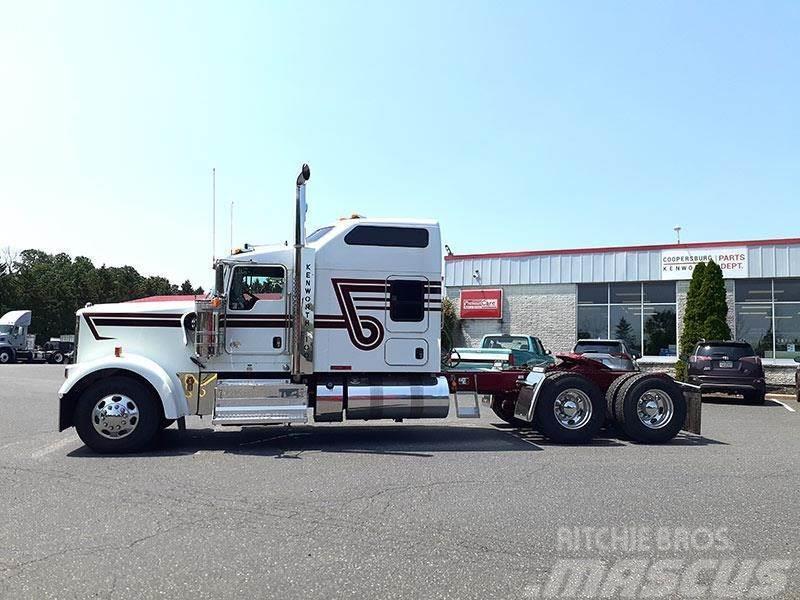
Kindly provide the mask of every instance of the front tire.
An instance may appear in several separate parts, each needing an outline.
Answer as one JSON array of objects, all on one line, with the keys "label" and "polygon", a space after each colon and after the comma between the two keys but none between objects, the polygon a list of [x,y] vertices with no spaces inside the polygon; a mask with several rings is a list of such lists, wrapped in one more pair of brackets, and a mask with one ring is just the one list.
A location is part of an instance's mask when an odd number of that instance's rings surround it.
[{"label": "front tire", "polygon": [[6,349],[0,349],[0,364],[10,364],[13,360],[13,356],[10,350]]},{"label": "front tire", "polygon": [[62,364],[64,361],[64,355],[60,352],[55,352],[55,353],[51,355],[50,360],[49,362],[53,364]]},{"label": "front tire", "polygon": [[583,376],[566,372],[559,372],[547,377],[543,382],[536,406],[535,421],[540,432],[553,441],[573,444],[587,442],[597,434],[602,426],[605,418],[604,396],[596,384]]},{"label": "front tire", "polygon": [[84,391],[77,402],[73,421],[79,437],[90,448],[99,453],[127,453],[140,451],[145,448],[152,442],[160,428],[161,420],[161,411],[154,393],[143,384],[133,379],[121,376],[114,376],[97,382]]}]

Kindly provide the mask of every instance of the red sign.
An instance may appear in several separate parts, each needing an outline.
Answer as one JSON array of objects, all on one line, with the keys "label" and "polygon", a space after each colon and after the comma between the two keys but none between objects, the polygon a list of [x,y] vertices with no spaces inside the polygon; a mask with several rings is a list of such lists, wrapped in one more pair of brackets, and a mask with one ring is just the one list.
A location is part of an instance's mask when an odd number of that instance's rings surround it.
[{"label": "red sign", "polygon": [[460,290],[460,315],[462,319],[502,319],[502,289],[483,289],[479,290]]}]

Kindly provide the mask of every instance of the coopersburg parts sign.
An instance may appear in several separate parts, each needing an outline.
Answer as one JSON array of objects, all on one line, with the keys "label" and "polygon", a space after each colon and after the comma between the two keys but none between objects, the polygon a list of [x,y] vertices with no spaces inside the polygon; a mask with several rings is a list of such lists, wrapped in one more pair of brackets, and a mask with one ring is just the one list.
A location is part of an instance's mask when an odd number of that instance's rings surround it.
[{"label": "coopersburg parts sign", "polygon": [[665,280],[686,280],[690,279],[695,266],[700,262],[705,262],[712,260],[719,265],[725,278],[748,278],[748,270],[747,251],[746,247],[731,247],[729,248],[713,248],[707,249],[699,248],[662,250],[661,257],[661,278]]},{"label": "coopersburg parts sign", "polygon": [[478,290],[461,290],[459,299],[460,315],[462,319],[502,319],[502,289],[480,289]]}]

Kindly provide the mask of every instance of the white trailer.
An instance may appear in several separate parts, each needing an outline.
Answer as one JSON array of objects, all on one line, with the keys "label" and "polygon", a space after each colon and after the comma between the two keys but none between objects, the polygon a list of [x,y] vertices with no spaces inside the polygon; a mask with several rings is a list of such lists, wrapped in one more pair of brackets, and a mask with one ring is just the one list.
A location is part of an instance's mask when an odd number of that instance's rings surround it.
[{"label": "white trailer", "polygon": [[201,300],[97,305],[79,310],[74,364],[67,368],[60,397],[60,430],[74,425],[85,444],[99,452],[137,451],[148,445],[161,427],[190,415],[208,416],[215,425],[258,425],[307,422],[309,416],[320,422],[379,419],[441,418],[449,414],[449,390],[446,378],[440,375],[441,273],[441,244],[438,222],[427,220],[348,218],[317,230],[306,238],[304,231],[305,187],[310,174],[305,164],[297,180],[295,246],[254,246],[217,261],[215,290]]}]

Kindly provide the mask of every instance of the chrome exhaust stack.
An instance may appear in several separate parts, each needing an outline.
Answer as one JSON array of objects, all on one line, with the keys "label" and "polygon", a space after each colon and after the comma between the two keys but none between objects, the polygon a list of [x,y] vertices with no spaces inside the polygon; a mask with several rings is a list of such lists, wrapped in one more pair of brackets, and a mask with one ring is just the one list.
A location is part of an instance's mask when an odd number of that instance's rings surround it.
[{"label": "chrome exhaust stack", "polygon": [[294,381],[299,383],[301,371],[302,327],[302,303],[301,284],[302,250],[305,244],[305,227],[306,205],[305,192],[306,184],[310,178],[310,168],[305,162],[296,180],[296,201],[294,259],[294,267],[292,308],[292,350],[291,373]]}]

